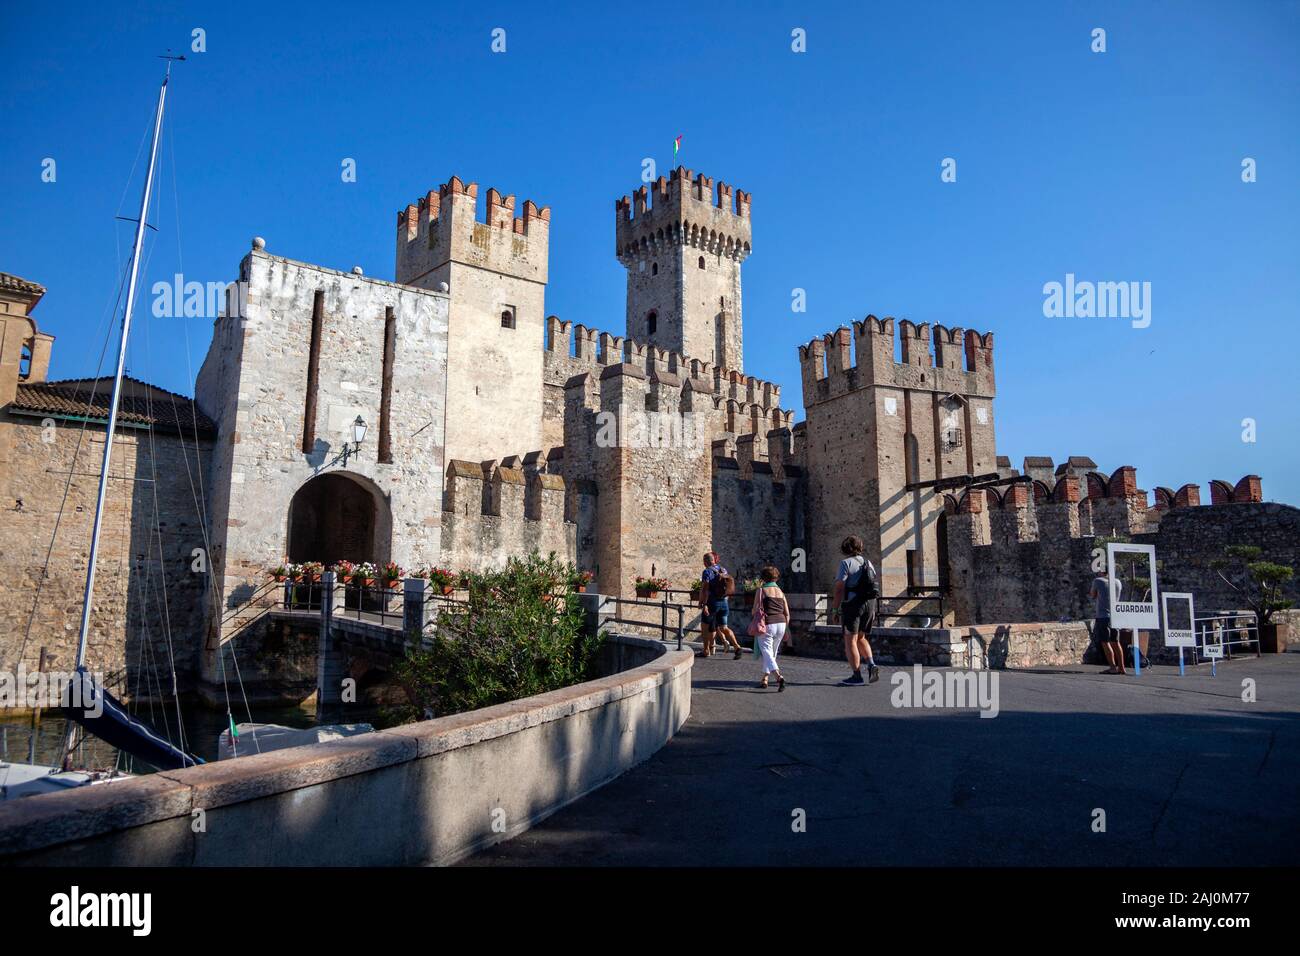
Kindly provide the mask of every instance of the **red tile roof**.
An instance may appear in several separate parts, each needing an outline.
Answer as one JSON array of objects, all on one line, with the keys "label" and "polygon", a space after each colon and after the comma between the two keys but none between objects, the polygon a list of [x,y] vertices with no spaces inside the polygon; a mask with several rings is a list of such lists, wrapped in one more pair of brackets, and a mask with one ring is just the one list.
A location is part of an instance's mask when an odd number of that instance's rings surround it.
[{"label": "red tile roof", "polygon": [[[124,379],[124,385],[119,404],[119,420],[124,423],[151,425],[158,431],[193,436],[197,427],[199,437],[214,438],[218,428],[189,398],[128,377]],[[8,408],[48,414],[82,417],[102,421],[107,419],[112,387],[110,378],[18,384],[16,397]]]}]

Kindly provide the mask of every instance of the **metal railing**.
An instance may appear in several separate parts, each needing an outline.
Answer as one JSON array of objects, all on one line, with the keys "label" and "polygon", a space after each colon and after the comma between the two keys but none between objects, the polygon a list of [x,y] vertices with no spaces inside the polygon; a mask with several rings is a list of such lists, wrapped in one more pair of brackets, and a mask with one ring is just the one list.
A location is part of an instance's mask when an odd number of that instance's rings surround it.
[{"label": "metal railing", "polygon": [[[616,607],[614,614],[604,620],[609,623],[641,627],[658,630],[661,641],[676,640],[677,649],[681,651],[687,626],[685,618],[694,605],[668,601],[669,594],[689,594],[674,588],[657,593],[663,598],[657,601],[650,597],[627,598],[611,595],[602,596]],[[626,607],[645,607],[659,610],[659,623],[642,617],[628,617],[620,610]],[[670,616],[675,620],[670,623]]]},{"label": "metal railing", "polygon": [[[909,588],[907,593],[893,596],[881,595],[875,599],[876,611],[874,620],[878,624],[885,619],[930,618],[930,626],[942,628],[944,619],[944,591],[939,588]],[[829,595],[818,595],[811,612],[813,624],[839,625],[840,621],[839,608],[832,605]]]},{"label": "metal railing", "polygon": [[1233,647],[1246,648],[1253,644],[1255,649],[1254,656],[1261,657],[1258,617],[1253,610],[1229,610],[1207,615],[1197,615],[1194,622],[1196,639],[1193,649],[1193,663],[1198,664],[1210,658],[1206,653],[1207,644],[1221,644],[1223,649],[1222,659],[1226,660],[1234,658]]}]

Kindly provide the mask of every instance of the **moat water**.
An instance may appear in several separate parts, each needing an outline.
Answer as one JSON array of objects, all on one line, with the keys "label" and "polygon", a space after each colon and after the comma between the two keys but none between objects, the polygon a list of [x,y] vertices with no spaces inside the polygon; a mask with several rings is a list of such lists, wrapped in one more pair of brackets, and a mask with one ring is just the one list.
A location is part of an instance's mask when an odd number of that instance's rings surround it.
[{"label": "moat water", "polygon": [[[180,716],[184,729],[186,749],[208,762],[218,759],[218,737],[229,726],[225,713],[213,710],[196,699],[181,699]],[[152,773],[155,769],[88,734],[78,750],[74,766],[95,769],[116,768],[136,774]],[[0,714],[0,761],[27,762],[33,734],[30,715],[17,716]],[[35,732],[35,763],[53,765],[60,761],[67,721],[59,715],[45,712]],[[314,726],[317,721],[313,706],[254,707],[253,718],[256,722],[303,728]],[[171,702],[164,721],[161,707],[155,706],[151,714],[148,707],[133,715],[149,723],[165,737],[177,743],[177,707]],[[379,726],[384,723],[379,708],[359,708],[348,713],[347,722],[367,722]],[[247,713],[236,712],[236,722],[248,721]]]}]

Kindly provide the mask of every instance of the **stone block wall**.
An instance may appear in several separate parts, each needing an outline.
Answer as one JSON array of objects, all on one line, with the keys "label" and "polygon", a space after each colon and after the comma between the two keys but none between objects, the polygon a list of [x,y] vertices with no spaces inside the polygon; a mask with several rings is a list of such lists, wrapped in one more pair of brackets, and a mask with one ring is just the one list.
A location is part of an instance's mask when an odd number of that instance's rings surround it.
[{"label": "stone block wall", "polygon": [[544,356],[543,419],[542,430],[544,448],[564,443],[564,393],[568,383],[576,376],[587,374],[598,377],[609,365],[630,364],[663,384],[681,390],[672,402],[682,410],[705,418],[713,437],[738,437],[747,433],[763,437],[773,428],[792,428],[794,412],[780,408],[780,386],[636,338],[616,336],[594,328],[567,323],[554,316],[548,318],[547,347]]},{"label": "stone block wall", "polygon": [[994,625],[968,628],[973,654],[983,659],[987,667],[998,669],[1058,666],[1074,666],[1082,663],[1091,641],[1091,634],[1087,624],[1080,619],[1061,622],[1035,622]]},{"label": "stone block wall", "polygon": [[[189,686],[197,667],[208,577],[196,555],[205,545],[195,490],[206,476],[212,441],[157,432],[122,424],[116,437],[102,529],[86,665],[93,671],[126,676],[119,688],[129,697],[144,697],[155,680],[170,689],[170,662],[174,659],[181,686]],[[85,577],[105,435],[104,426],[43,418],[0,412],[0,425],[8,434],[6,459],[0,463],[0,625],[0,669],[13,670],[21,662],[35,672],[41,646],[47,647],[47,670],[69,670],[75,662]]]},{"label": "stone block wall", "polygon": [[[214,619],[240,606],[265,584],[265,572],[289,553],[289,509],[296,493],[313,478],[327,474],[343,476],[358,485],[375,504],[375,560],[391,559],[406,567],[437,563],[440,551],[447,353],[448,296],[273,256],[255,248],[241,264],[241,277],[247,284],[245,316],[219,318],[212,345],[196,383],[196,401],[219,426],[208,498],[217,602]],[[386,321],[390,309],[395,321],[395,346],[391,374],[390,461],[379,461]],[[310,345],[318,292],[322,303],[317,392],[311,449],[304,452]],[[351,425],[359,415],[369,425],[365,442],[343,460],[353,438]],[[209,644],[204,667],[215,670],[215,643]]]},{"label": "stone block wall", "polygon": [[800,469],[788,464],[779,474],[766,459],[753,457],[755,442],[742,443],[742,453],[735,458],[714,456],[711,503],[713,518],[712,548],[722,556],[723,563],[739,581],[757,576],[763,564],[770,563],[780,569],[782,589],[799,592],[807,589],[807,573],[791,571],[794,548],[806,548],[803,475]]},{"label": "stone block wall", "polygon": [[[946,599],[955,622],[966,624],[1091,619],[1096,610],[1087,596],[1101,537],[1116,535],[1156,547],[1160,590],[1193,592],[1199,611],[1243,608],[1245,604],[1210,565],[1231,543],[1260,546],[1268,560],[1300,568],[1300,508],[1261,502],[1257,479],[1238,482],[1242,500],[1200,506],[1195,485],[1157,495],[1158,506],[1148,507],[1131,468],[1126,465],[1109,478],[1094,472],[1082,484],[1093,493],[1077,503],[1079,484],[1065,477],[1035,499],[1025,491],[978,489],[952,504],[945,520],[948,545],[950,591]],[[1287,596],[1300,601],[1300,583],[1294,580],[1286,586]]]},{"label": "stone block wall", "polygon": [[[509,558],[522,556],[534,550],[544,555],[554,552],[560,559],[569,561],[583,569],[578,546],[578,523],[565,517],[570,504],[570,492],[563,477],[536,470],[527,470],[497,461],[476,463],[454,460],[448,463],[442,526],[440,565],[455,570],[484,570],[503,567]],[[591,504],[582,501],[586,492],[579,488],[573,496],[580,511],[590,510]]]},{"label": "stone block wall", "polygon": [[1158,562],[1161,591],[1188,592],[1193,593],[1198,614],[1219,610],[1243,609],[1247,606],[1210,565],[1221,556],[1228,545],[1255,545],[1263,549],[1265,559],[1295,568],[1298,575],[1284,586],[1284,596],[1300,605],[1300,509],[1280,503],[1252,503],[1228,501],[1220,504],[1169,510],[1164,516],[1157,531],[1151,534],[1135,536],[1135,542],[1155,544]]}]

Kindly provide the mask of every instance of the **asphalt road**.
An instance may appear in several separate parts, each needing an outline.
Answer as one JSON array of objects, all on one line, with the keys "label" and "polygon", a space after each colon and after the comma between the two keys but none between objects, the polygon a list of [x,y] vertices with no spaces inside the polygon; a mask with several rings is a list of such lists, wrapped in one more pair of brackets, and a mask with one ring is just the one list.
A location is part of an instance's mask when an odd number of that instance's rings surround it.
[{"label": "asphalt road", "polygon": [[[892,675],[910,668],[883,668],[880,682],[862,687],[835,686],[848,669],[832,662],[787,658],[787,691],[757,690],[758,665],[748,653],[739,663],[719,657],[695,661],[692,714],[677,736],[650,760],[522,835],[466,860],[463,865],[965,865],[1214,866],[1300,863],[1300,653],[1224,662],[1212,678],[1207,664],[1180,678],[1176,667],[1148,668],[1141,678],[1101,676],[1097,667],[997,672],[999,715],[982,719],[976,710],[902,708],[891,706]],[[1256,702],[1242,701],[1245,679],[1255,680]],[[1101,810],[1106,831],[1093,832]]]}]

